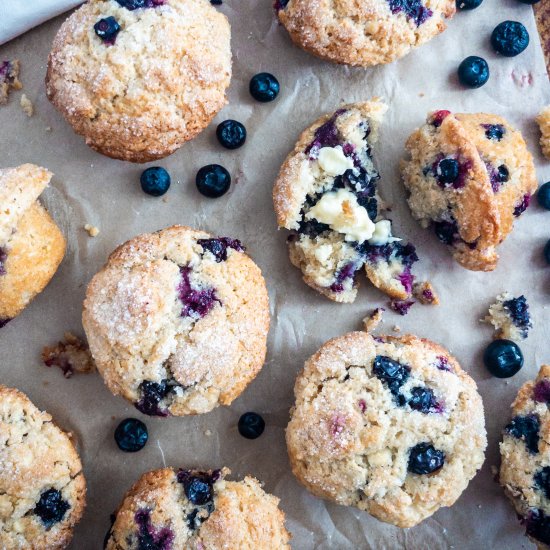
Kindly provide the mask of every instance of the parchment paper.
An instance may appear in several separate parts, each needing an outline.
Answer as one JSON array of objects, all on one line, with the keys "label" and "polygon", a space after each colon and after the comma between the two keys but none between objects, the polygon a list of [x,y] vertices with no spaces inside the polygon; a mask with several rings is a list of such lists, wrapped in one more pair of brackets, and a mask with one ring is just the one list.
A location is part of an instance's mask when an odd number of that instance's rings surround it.
[{"label": "parchment paper", "polygon": [[[550,166],[540,155],[534,117],[544,103],[550,103],[550,88],[531,9],[515,0],[486,0],[477,11],[457,14],[446,33],[394,64],[368,70],[347,68],[323,62],[292,46],[284,30],[276,23],[267,0],[230,0],[220,8],[232,23],[234,74],[229,94],[230,103],[203,134],[160,164],[169,170],[174,181],[165,201],[144,195],[138,185],[142,166],[111,160],[91,151],[52,108],[45,97],[43,81],[47,55],[62,16],[0,48],[0,58],[20,58],[24,91],[35,104],[36,115],[29,119],[18,106],[20,91],[0,113],[0,166],[13,166],[30,161],[44,166],[56,173],[51,188],[42,196],[69,239],[68,254],[51,284],[20,317],[0,331],[0,381],[24,390],[37,405],[48,410],[61,426],[77,435],[89,488],[87,511],[77,530],[71,549],[100,549],[110,515],[133,482],[145,471],[163,466],[230,467],[235,477],[252,474],[264,482],[266,490],[280,496],[295,549],[486,548],[508,549],[530,547],[508,501],[492,477],[491,466],[498,464],[498,440],[509,415],[509,406],[520,385],[534,376],[542,362],[550,362],[550,269],[543,260],[542,249],[550,234],[550,214],[535,205],[527,211],[500,250],[501,262],[493,273],[471,273],[457,265],[431,232],[422,230],[410,216],[397,170],[406,138],[432,108],[446,108],[456,111],[501,113],[522,130],[537,161],[539,182],[550,180]],[[413,240],[421,257],[416,273],[434,281],[443,303],[437,307],[415,305],[404,319],[389,311],[379,332],[391,332],[393,325],[440,343],[452,351],[478,384],[485,403],[489,441],[486,464],[454,507],[442,510],[416,528],[404,531],[376,520],[365,513],[317,500],[303,489],[291,475],[283,439],[296,376],[305,361],[327,339],[361,327],[360,319],[376,306],[387,304],[387,298],[364,281],[354,305],[336,305],[308,288],[287,258],[284,232],[277,232],[271,199],[272,185],[279,167],[301,131],[322,113],[335,110],[340,103],[360,100],[381,95],[391,105],[374,155],[382,175],[381,194],[394,204],[393,217],[396,233]],[[259,376],[233,405],[195,418],[145,419],[151,435],[146,448],[137,454],[123,454],[114,444],[113,429],[126,416],[142,416],[128,403],[112,396],[96,373],[64,379],[58,369],[48,369],[39,362],[41,346],[55,342],[67,329],[81,333],[80,315],[86,285],[116,245],[142,232],[155,230],[178,222],[242,239],[268,281],[272,318],[267,361]],[[536,327],[523,347],[525,368],[508,382],[490,377],[481,362],[482,351],[491,339],[492,329],[478,322],[497,293],[504,290],[528,296]],[[525,53],[513,59],[498,58],[489,48],[489,34],[504,19],[520,19],[530,31],[531,44]],[[197,193],[193,179],[198,168],[213,161],[227,166],[235,182],[229,195],[209,201]],[[458,62],[470,54],[482,54],[490,63],[492,75],[488,85],[475,91],[460,89],[455,76]],[[222,150],[214,138],[215,123],[233,117],[245,123],[249,134],[246,146],[234,152]],[[258,71],[270,71],[281,80],[281,96],[272,104],[257,104],[248,95],[248,79]],[[244,440],[235,429],[239,416],[248,409],[262,413],[268,427],[256,441]],[[102,232],[93,240],[82,228],[86,222],[98,226]]]}]

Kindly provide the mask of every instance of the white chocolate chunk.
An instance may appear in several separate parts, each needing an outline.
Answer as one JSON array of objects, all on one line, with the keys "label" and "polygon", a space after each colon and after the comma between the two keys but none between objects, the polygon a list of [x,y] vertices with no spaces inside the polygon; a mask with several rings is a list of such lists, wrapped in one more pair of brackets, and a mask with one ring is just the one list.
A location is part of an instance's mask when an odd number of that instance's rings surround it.
[{"label": "white chocolate chunk", "polygon": [[336,192],[331,192],[325,193],[306,215],[306,219],[316,218],[320,223],[325,223],[333,230],[345,235],[345,241],[355,241],[361,243],[371,238],[375,230],[375,224],[371,221],[365,208],[360,206],[355,195],[346,189],[340,189]]},{"label": "white chocolate chunk", "polygon": [[374,232],[372,236],[369,240],[369,244],[376,246],[380,246],[392,242],[400,241],[401,239],[391,236],[391,222],[388,220],[382,220],[377,222],[376,223]]},{"label": "white chocolate chunk", "polygon": [[347,170],[353,168],[353,160],[350,158],[345,156],[341,146],[337,146],[335,147],[324,147],[319,150],[318,162],[320,167],[328,174],[332,176],[342,175]]}]

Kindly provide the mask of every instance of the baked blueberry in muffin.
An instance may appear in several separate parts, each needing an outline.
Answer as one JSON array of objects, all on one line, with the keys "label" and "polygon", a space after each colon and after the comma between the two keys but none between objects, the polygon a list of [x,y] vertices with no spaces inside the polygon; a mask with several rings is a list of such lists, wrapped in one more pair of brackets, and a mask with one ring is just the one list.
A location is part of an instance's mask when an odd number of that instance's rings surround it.
[{"label": "baked blueberry in muffin", "polygon": [[248,550],[289,550],[289,535],[284,526],[284,514],[278,507],[278,499],[262,490],[260,483],[254,478],[246,477],[241,481],[231,481],[224,479],[229,473],[229,469],[203,471],[166,468],[145,473],[128,492],[114,517],[112,526],[105,540],[105,549],[110,550],[168,550],[183,549],[196,550],[226,548]]},{"label": "baked blueberry in muffin", "polygon": [[521,387],[515,400],[512,405],[512,419],[503,431],[503,438],[500,444],[501,462],[499,480],[506,494],[512,502],[528,537],[542,550],[550,547],[550,446],[547,435],[550,425],[550,366],[543,364],[535,381],[529,381]]},{"label": "baked blueberry in muffin", "polygon": [[369,279],[377,287],[396,300],[406,300],[411,297],[414,278],[411,267],[418,259],[414,246],[392,235],[392,221],[382,216],[382,203],[377,191],[377,184],[380,176],[373,162],[371,149],[377,138],[377,128],[387,107],[377,100],[349,105],[319,119],[301,135],[294,149],[288,156],[281,169],[273,191],[274,203],[279,227],[291,230],[288,245],[291,262],[302,271],[304,282],[336,302],[351,302],[355,300],[358,284],[357,273],[364,268]]},{"label": "baked blueberry in muffin", "polygon": [[519,131],[515,130],[503,118],[489,114],[453,114],[445,109],[428,114],[427,123],[410,135],[406,147],[410,157],[402,163],[402,173],[405,185],[410,195],[408,201],[414,217],[425,227],[431,226],[439,240],[448,246],[453,256],[462,266],[472,270],[492,271],[496,266],[498,259],[496,248],[512,230],[514,221],[525,211],[537,186],[533,160]]},{"label": "baked blueberry in muffin", "polygon": [[22,85],[18,78],[19,74],[19,60],[7,60],[0,63],[0,105],[3,105],[7,103],[10,91],[21,89]]},{"label": "baked blueberry in muffin", "polygon": [[525,296],[514,297],[510,294],[505,292],[497,296],[496,302],[489,307],[489,311],[484,321],[493,325],[495,329],[495,338],[519,341],[526,339],[530,330],[533,325],[529,311],[529,307]]}]

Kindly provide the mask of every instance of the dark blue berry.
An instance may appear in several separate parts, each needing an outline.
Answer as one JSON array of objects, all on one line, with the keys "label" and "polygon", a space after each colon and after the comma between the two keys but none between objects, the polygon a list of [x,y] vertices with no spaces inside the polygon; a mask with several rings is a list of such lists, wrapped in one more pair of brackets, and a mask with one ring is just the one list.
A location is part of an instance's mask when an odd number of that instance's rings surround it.
[{"label": "dark blue berry", "polygon": [[452,245],[459,240],[458,227],[455,221],[450,222],[446,221],[439,221],[434,223],[434,230],[437,237],[441,242],[447,245]]},{"label": "dark blue berry", "polygon": [[196,185],[199,192],[203,195],[210,198],[217,198],[222,196],[229,190],[231,182],[231,177],[228,171],[223,166],[216,164],[203,166],[197,173],[196,178]]},{"label": "dark blue berry", "polygon": [[472,10],[480,6],[483,1],[484,0],[456,0],[456,5],[457,9],[462,10]]},{"label": "dark blue berry", "polygon": [[247,412],[242,415],[239,419],[238,424],[238,430],[240,434],[244,437],[248,439],[255,439],[261,436],[265,428],[265,422],[263,418],[258,414],[253,412]]},{"label": "dark blue berry", "polygon": [[486,367],[493,376],[500,378],[508,378],[516,374],[522,367],[524,361],[522,353],[518,345],[512,341],[503,339],[499,339],[493,341],[486,349],[484,353],[484,362]]},{"label": "dark blue berry", "polygon": [[167,526],[159,529],[153,525],[151,518],[151,511],[148,509],[141,509],[136,512],[134,518],[139,528],[138,535],[138,542],[136,550],[172,550],[175,536],[174,532]]},{"label": "dark blue berry", "polygon": [[131,11],[142,8],[153,8],[164,4],[166,0],[116,0],[118,4],[127,9]]},{"label": "dark blue berry", "polygon": [[517,0],[520,2],[524,4],[527,4],[532,5],[537,3],[541,0]]},{"label": "dark blue berry", "polygon": [[410,368],[397,362],[386,356],[376,356],[373,363],[373,372],[381,381],[387,385],[391,393],[395,396],[397,396],[401,387],[407,380],[410,374]]},{"label": "dark blue berry", "polygon": [[508,181],[509,179],[509,170],[506,165],[503,164],[497,167],[497,178],[500,183],[504,183]]},{"label": "dark blue berry", "polygon": [[227,252],[228,248],[241,252],[245,250],[242,244],[238,239],[234,239],[227,237],[217,237],[219,238],[203,239],[199,239],[197,242],[203,249],[211,252],[214,256],[217,263],[227,260]]},{"label": "dark blue berry", "polygon": [[393,14],[402,12],[406,15],[407,19],[414,21],[417,27],[423,23],[433,15],[433,11],[424,6],[421,0],[387,0]]},{"label": "dark blue berry", "polygon": [[96,34],[99,38],[105,42],[110,44],[114,44],[116,37],[119,32],[121,28],[115,18],[111,16],[100,19],[94,26],[94,30]]},{"label": "dark blue berry", "polygon": [[[544,248],[544,256],[547,263],[550,264],[550,239],[546,244]],[[10,319],[6,320],[9,321],[9,320]]]},{"label": "dark blue berry", "polygon": [[430,474],[440,469],[444,465],[445,455],[443,451],[435,449],[430,443],[419,443],[410,449],[408,464],[408,471],[417,474]]},{"label": "dark blue berry", "polygon": [[493,31],[491,37],[491,43],[495,51],[507,57],[513,57],[518,55],[526,49],[529,43],[529,35],[527,30],[524,25],[516,21],[504,21],[498,25]]},{"label": "dark blue berry", "polygon": [[217,126],[216,133],[217,138],[222,146],[228,149],[236,149],[242,146],[245,142],[247,134],[245,126],[241,123],[232,119],[224,121]]},{"label": "dark blue berry", "polygon": [[125,452],[136,452],[142,449],[148,441],[148,431],[146,425],[140,420],[133,418],[128,418],[119,423],[115,431],[114,437],[119,449]]},{"label": "dark blue berry", "polygon": [[536,415],[532,414],[527,416],[515,416],[510,423],[505,427],[505,431],[517,439],[522,439],[530,452],[535,454],[538,453],[539,432],[540,426],[540,418]]},{"label": "dark blue berry", "polygon": [[140,177],[141,188],[145,193],[156,197],[164,195],[168,190],[171,183],[171,179],[167,171],[161,167],[150,167],[143,171]]},{"label": "dark blue berry", "polygon": [[436,176],[439,182],[443,184],[452,184],[458,179],[460,171],[460,167],[458,161],[454,159],[450,158],[445,158],[440,161],[437,166],[436,172]]},{"label": "dark blue berry", "polygon": [[185,494],[192,504],[201,506],[213,501],[214,493],[213,488],[213,484],[219,477],[219,469],[210,474],[206,472],[191,471],[185,470],[180,470],[177,476],[178,482],[183,484]]},{"label": "dark blue berry", "polygon": [[150,416],[167,416],[169,412],[159,407],[160,403],[167,395],[171,391],[171,387],[168,384],[168,380],[163,380],[159,383],[146,380],[140,384],[139,389],[141,396],[141,398],[135,405],[138,410],[143,413]]},{"label": "dark blue berry", "polygon": [[503,306],[509,315],[513,323],[517,328],[521,329],[523,334],[527,336],[528,329],[532,327],[530,318],[529,307],[525,296],[522,295],[503,302]]},{"label": "dark blue berry", "polygon": [[63,499],[60,491],[52,488],[42,493],[39,500],[34,509],[34,513],[39,516],[45,526],[49,528],[56,523],[61,521],[70,507],[69,503]]},{"label": "dark blue berry", "polygon": [[483,58],[476,56],[469,56],[460,63],[458,70],[458,77],[460,82],[465,86],[472,88],[478,88],[484,85],[489,80],[489,67],[487,63]]},{"label": "dark blue berry", "polygon": [[537,509],[535,510],[531,510],[525,521],[526,527],[526,535],[535,539],[547,545],[550,545],[550,517],[546,515],[542,509]]},{"label": "dark blue berry", "polygon": [[437,408],[437,402],[434,394],[431,389],[423,387],[414,387],[411,391],[411,396],[408,402],[408,404],[412,409],[426,414]]},{"label": "dark blue berry", "polygon": [[197,530],[200,526],[208,517],[214,510],[214,506],[213,502],[209,502],[200,508],[194,508],[186,517],[186,521],[188,528],[192,531]]},{"label": "dark blue berry", "polygon": [[252,77],[249,86],[250,93],[255,100],[262,102],[269,102],[274,100],[278,96],[280,89],[280,85],[277,79],[271,73],[259,73]]},{"label": "dark blue berry", "polygon": [[550,466],[545,466],[534,475],[534,480],[537,487],[543,492],[547,499],[550,499]]},{"label": "dark blue berry", "polygon": [[550,182],[545,182],[539,189],[537,193],[537,198],[540,206],[550,211]]},{"label": "dark blue berry", "polygon": [[500,124],[483,124],[481,125],[485,130],[485,134],[488,140],[501,141],[506,133],[506,129]]}]

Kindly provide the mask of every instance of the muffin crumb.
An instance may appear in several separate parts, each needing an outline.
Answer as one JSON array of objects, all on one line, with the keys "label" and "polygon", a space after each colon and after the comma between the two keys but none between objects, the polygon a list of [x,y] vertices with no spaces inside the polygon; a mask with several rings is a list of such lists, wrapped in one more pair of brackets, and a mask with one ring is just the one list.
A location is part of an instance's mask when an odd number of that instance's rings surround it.
[{"label": "muffin crumb", "polygon": [[74,372],[83,373],[89,373],[95,371],[95,364],[92,358],[87,345],[79,338],[70,332],[65,332],[63,341],[59,341],[55,346],[45,346],[42,351],[42,359],[47,367],[56,366],[61,369],[65,378],[70,378]]},{"label": "muffin crumb", "polygon": [[380,323],[382,319],[383,313],[385,310],[385,308],[377,308],[362,320],[365,332],[372,332]]},{"label": "muffin crumb", "polygon": [[413,295],[421,304],[428,305],[439,305],[439,298],[432,285],[429,281],[421,281],[413,284]]},{"label": "muffin crumb", "polygon": [[506,291],[496,297],[496,302],[489,307],[488,314],[480,321],[493,325],[495,330],[494,337],[496,339],[502,338],[517,341],[525,340],[528,336],[529,330],[533,327],[529,311],[529,307],[526,298],[522,295],[516,298]]},{"label": "muffin crumb", "polygon": [[20,105],[23,110],[28,117],[32,117],[34,113],[34,107],[32,101],[23,93],[20,100]]},{"label": "muffin crumb", "polygon": [[550,159],[550,105],[547,105],[541,112],[536,119],[540,129],[541,134],[540,143],[542,151],[545,157]]},{"label": "muffin crumb", "polygon": [[85,224],[84,226],[85,232],[86,230],[90,237],[96,237],[100,232],[99,228],[90,224]]}]

